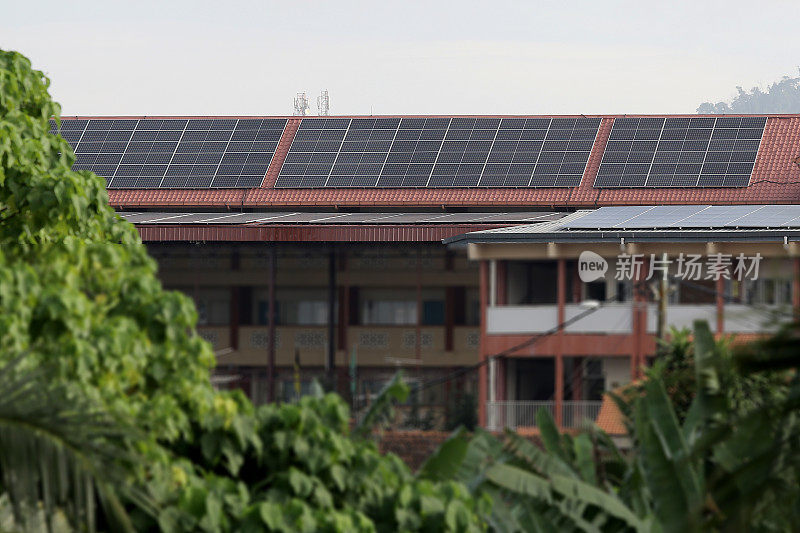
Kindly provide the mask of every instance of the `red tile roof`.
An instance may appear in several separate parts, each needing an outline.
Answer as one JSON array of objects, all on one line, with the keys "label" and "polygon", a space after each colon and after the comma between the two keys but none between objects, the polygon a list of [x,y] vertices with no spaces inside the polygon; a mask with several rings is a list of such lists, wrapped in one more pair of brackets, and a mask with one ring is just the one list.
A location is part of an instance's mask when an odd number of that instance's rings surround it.
[{"label": "red tile roof", "polygon": [[800,203],[800,167],[792,161],[800,155],[800,115],[769,115],[749,187],[738,188],[638,188],[596,189],[593,185],[615,115],[604,116],[581,183],[577,188],[462,188],[334,189],[274,189],[274,183],[300,121],[297,117],[289,118],[289,122],[261,187],[247,190],[236,189],[174,190],[163,189],[109,190],[110,203],[118,208],[161,207],[272,208],[306,206],[343,207],[371,206],[390,207],[468,207],[519,206],[551,208],[586,208],[614,205],[693,204],[739,204]]}]

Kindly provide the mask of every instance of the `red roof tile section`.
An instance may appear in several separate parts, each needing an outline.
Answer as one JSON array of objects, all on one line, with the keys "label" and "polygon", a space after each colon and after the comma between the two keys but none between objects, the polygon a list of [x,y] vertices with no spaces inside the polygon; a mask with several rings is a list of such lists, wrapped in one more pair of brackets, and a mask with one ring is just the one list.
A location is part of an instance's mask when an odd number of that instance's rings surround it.
[{"label": "red roof tile section", "polygon": [[334,189],[273,189],[273,185],[300,120],[291,117],[261,188],[246,190],[109,190],[110,204],[122,208],[153,207],[181,207],[272,208],[306,206],[335,207],[377,206],[384,207],[467,207],[518,206],[551,208],[588,208],[613,205],[694,204],[800,204],[800,167],[792,161],[800,155],[800,115],[773,115],[768,118],[749,187],[737,188],[640,188],[596,189],[593,185],[615,116],[604,116],[581,183],[577,188],[500,188],[494,189],[470,188]]},{"label": "red roof tile section", "polygon": [[295,118],[288,120],[285,128],[262,184],[262,188],[273,188],[280,170],[288,152],[295,134],[300,125],[301,119]]}]

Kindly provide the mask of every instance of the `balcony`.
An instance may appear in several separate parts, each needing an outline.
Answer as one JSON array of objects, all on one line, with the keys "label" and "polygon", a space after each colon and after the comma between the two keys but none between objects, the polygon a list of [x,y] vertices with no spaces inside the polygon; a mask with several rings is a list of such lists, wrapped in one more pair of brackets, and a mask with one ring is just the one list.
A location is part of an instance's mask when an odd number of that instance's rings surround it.
[{"label": "balcony", "polygon": [[[492,334],[530,334],[543,333],[553,329],[558,325],[558,312],[557,305],[539,305],[535,306],[503,306],[491,307],[487,309],[487,333]],[[569,325],[564,329],[568,333],[579,333],[626,334],[632,331],[632,309],[630,303],[612,303],[603,305],[600,309]],[[565,308],[565,320],[569,320],[587,310],[579,304],[567,304]]]},{"label": "balcony", "polygon": [[[337,350],[337,365],[348,365],[354,348],[359,366],[394,367],[407,365],[440,366],[467,366],[478,362],[479,328],[472,326],[457,326],[453,328],[453,350],[446,350],[446,328],[442,326],[421,326],[420,331],[419,359],[417,359],[416,330],[415,326],[348,326],[347,351]],[[232,347],[230,328],[226,326],[203,326],[198,328],[199,334],[213,345],[214,351],[223,352],[219,356],[219,365],[266,366],[268,361],[269,339],[269,329],[264,326],[239,326],[238,331],[238,350],[225,350]],[[324,367],[327,350],[328,329],[323,326],[276,326],[275,350],[277,366],[293,366],[297,354],[303,367]]]},{"label": "balcony", "polygon": [[[546,333],[557,326],[558,309],[556,305],[537,305],[535,306],[497,306],[487,308],[487,333],[497,335]],[[605,303],[596,311],[565,327],[565,333],[584,334],[630,334],[633,330],[632,302],[625,303]],[[756,306],[726,303],[724,307],[724,333],[751,333],[768,332],[776,328],[773,313],[780,309],[776,306]],[[714,328],[716,324],[717,309],[715,304],[668,304],[666,324],[678,328],[691,328],[694,320],[705,320]],[[658,308],[655,304],[649,304],[647,312],[647,332],[652,334],[656,333]],[[567,321],[586,311],[580,304],[566,304],[565,309],[565,320]]]},{"label": "balcony", "polygon": [[[772,314],[780,308],[776,306],[757,306],[726,303],[723,309],[723,333],[752,333],[767,332],[775,329],[775,323]],[[666,322],[668,327],[692,329],[694,320],[706,320],[713,330],[716,326],[717,314],[717,308],[715,304],[668,304],[666,312]],[[648,333],[655,334],[657,326],[657,307],[653,305],[648,305]]]},{"label": "balcony", "polygon": [[[555,419],[556,410],[555,401],[498,401],[494,402],[487,402],[487,429],[494,431],[500,431],[506,428],[513,429],[537,427],[536,415],[541,408],[546,408]],[[578,428],[588,422],[594,422],[599,414],[602,401],[563,401],[562,406],[562,428]]]}]

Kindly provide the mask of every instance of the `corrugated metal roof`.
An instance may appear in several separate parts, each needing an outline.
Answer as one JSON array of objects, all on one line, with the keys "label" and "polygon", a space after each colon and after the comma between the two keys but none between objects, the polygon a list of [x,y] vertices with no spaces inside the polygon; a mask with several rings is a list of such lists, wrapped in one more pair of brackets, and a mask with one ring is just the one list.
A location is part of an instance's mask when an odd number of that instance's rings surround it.
[{"label": "corrugated metal roof", "polygon": [[244,225],[253,226],[297,224],[312,225],[418,225],[507,224],[514,224],[552,221],[563,217],[564,213],[546,212],[463,213],[339,213],[335,212],[319,213],[297,212],[228,213],[166,212],[120,212],[121,216],[130,222],[139,225]]},{"label": "corrugated metal roof", "polygon": [[669,241],[760,240],[777,240],[785,238],[793,241],[800,238],[800,205],[775,205],[715,206],[703,205],[699,206],[621,206],[579,211],[559,219],[533,225],[529,224],[478,231],[448,239],[445,243],[466,242],[542,242],[589,241],[613,241],[622,238],[643,241]]}]

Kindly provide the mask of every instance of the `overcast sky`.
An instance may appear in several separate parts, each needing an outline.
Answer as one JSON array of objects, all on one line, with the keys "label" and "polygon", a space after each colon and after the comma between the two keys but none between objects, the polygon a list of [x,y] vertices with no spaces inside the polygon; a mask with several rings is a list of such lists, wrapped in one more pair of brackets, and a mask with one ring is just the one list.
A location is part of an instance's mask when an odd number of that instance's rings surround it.
[{"label": "overcast sky", "polygon": [[737,85],[764,85],[785,75],[796,75],[800,59],[800,2],[787,0],[737,1],[518,1],[338,1],[333,2],[216,0],[58,1],[0,1],[0,48],[19,50],[52,79],[51,92],[67,115],[291,115],[293,94],[305,90],[313,102],[320,89],[329,89],[332,114],[399,114],[692,113],[702,101],[730,99]]}]

